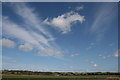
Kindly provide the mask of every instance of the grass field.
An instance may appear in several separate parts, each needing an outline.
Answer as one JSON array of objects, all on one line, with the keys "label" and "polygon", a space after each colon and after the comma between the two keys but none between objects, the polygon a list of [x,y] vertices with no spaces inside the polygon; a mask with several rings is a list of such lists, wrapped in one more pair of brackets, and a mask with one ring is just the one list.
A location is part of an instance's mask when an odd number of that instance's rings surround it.
[{"label": "grass field", "polygon": [[120,76],[118,75],[88,75],[74,76],[46,76],[32,75],[3,75],[2,78],[2,80],[120,80]]}]

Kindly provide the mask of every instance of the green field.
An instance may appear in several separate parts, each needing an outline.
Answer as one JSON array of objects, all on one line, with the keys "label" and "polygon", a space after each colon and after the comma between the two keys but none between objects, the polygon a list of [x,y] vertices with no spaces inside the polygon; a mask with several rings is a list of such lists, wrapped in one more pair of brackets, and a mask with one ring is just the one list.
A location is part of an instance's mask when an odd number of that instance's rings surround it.
[{"label": "green field", "polygon": [[74,76],[43,76],[39,75],[41,76],[37,75],[3,75],[2,78],[2,80],[120,80],[119,76],[120,77],[119,75],[88,75]]}]

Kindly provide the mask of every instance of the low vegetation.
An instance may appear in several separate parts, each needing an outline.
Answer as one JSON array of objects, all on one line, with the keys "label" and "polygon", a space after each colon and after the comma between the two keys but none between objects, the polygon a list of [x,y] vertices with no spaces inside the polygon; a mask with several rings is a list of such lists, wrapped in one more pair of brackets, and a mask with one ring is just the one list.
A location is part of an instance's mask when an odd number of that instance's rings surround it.
[{"label": "low vegetation", "polygon": [[3,70],[2,73],[2,80],[120,80],[120,73],[105,72],[104,73],[100,72],[90,73],[79,73],[65,72],[39,72],[27,71],[13,70]]}]

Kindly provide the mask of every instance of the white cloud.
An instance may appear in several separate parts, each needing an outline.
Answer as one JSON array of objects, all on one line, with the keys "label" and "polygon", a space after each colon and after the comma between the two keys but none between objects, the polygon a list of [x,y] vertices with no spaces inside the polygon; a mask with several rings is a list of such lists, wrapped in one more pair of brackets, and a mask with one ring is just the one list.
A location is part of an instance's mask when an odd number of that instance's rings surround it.
[{"label": "white cloud", "polygon": [[98,65],[97,64],[93,64],[93,67],[97,67]]},{"label": "white cloud", "polygon": [[15,37],[30,43],[35,43],[36,42],[34,38],[30,35],[28,31],[27,31],[23,28],[15,23],[7,19],[8,20],[4,19],[3,20],[3,33],[4,35],[8,35],[12,37]]},{"label": "white cloud", "polygon": [[44,20],[44,23],[50,25],[54,28],[59,30],[63,33],[61,34],[65,34],[71,31],[71,28],[73,24],[71,23],[78,21],[82,23],[84,20],[85,22],[85,20],[84,16],[82,16],[79,14],[75,12],[71,11],[71,12],[66,13],[54,18],[50,20],[48,18]]},{"label": "white cloud", "polygon": [[62,54],[61,51],[59,51],[51,49],[47,48],[49,49],[45,49],[40,52],[40,55],[45,56],[60,56]]},{"label": "white cloud", "polygon": [[0,39],[0,42],[2,42],[0,45],[5,46],[3,47],[13,48],[15,45],[14,41],[8,39],[2,38],[4,39]]},{"label": "white cloud", "polygon": [[112,57],[112,55],[103,55],[99,54],[98,56],[104,59],[106,59]]},{"label": "white cloud", "polygon": [[[19,4],[17,3],[12,3],[12,8],[14,8],[14,12],[19,16],[20,16],[22,20],[21,23],[18,24],[14,22],[8,17],[7,18],[3,17],[3,35],[11,37],[18,39],[20,43],[26,44],[26,43],[32,46],[33,48],[38,50],[39,53],[44,52],[44,50],[49,48],[49,49],[57,51],[60,51],[60,49],[54,41],[55,39],[49,32],[45,27],[46,26],[42,26],[41,27],[42,23],[39,17],[35,12],[33,8],[28,7],[28,5],[24,3]],[[25,51],[32,49],[32,47],[31,49],[29,45],[29,47],[25,45],[20,45],[19,48]],[[49,53],[48,56],[51,54],[54,55],[52,54],[56,55],[55,51],[54,53]],[[42,54],[46,54],[47,55],[46,53],[42,53]]]},{"label": "white cloud", "polygon": [[79,56],[79,54],[71,54],[70,56],[72,57],[77,56]]},{"label": "white cloud", "polygon": [[118,57],[119,56],[117,52],[116,54],[113,55],[116,57]]},{"label": "white cloud", "polygon": [[82,6],[77,6],[75,9],[78,11],[84,9],[84,8],[83,4]]},{"label": "white cloud", "polygon": [[120,49],[116,51],[113,56],[115,57],[119,57],[120,55],[119,51],[120,53]]},{"label": "white cloud", "polygon": [[19,48],[20,50],[25,51],[31,51],[33,48],[33,46],[29,44],[22,44],[24,45],[20,45]]},{"label": "white cloud", "polygon": [[97,65],[94,61],[90,61],[90,64],[94,67],[98,67],[98,63]]}]

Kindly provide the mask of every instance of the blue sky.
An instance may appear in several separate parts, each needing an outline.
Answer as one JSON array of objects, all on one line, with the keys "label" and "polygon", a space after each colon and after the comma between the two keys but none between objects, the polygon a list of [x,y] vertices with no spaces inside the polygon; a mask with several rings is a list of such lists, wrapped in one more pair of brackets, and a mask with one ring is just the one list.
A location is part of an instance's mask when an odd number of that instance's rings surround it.
[{"label": "blue sky", "polygon": [[40,2],[34,3],[36,2],[26,3],[11,3],[7,2],[9,3],[3,3],[2,6],[2,38],[0,39],[2,42],[1,47],[2,45],[2,51],[3,69],[23,70],[44,71],[50,71],[73,72],[90,72],[103,71],[101,72],[110,71],[114,71],[114,72],[118,71],[118,20],[117,22],[118,14],[117,16],[118,11],[118,7],[117,3],[109,2],[104,3],[102,2],[97,3],[97,2],[91,3],[93,2],[70,2],[55,2],[57,3],[52,2],[48,3]]}]

